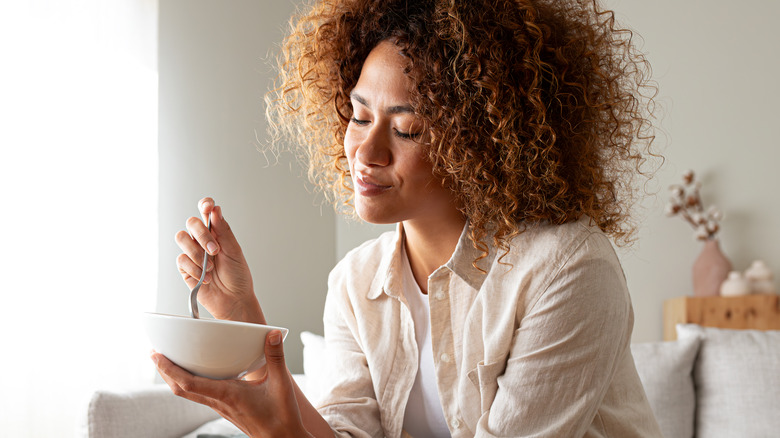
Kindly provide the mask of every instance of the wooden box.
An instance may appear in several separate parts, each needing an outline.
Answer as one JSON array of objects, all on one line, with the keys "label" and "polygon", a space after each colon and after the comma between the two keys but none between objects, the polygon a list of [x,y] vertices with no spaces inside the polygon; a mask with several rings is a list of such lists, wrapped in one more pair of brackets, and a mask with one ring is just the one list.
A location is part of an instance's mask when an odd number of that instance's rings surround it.
[{"label": "wooden box", "polygon": [[758,294],[751,294],[742,296],[728,297],[715,296],[711,297],[693,297],[687,296],[671,299],[664,302],[663,314],[664,324],[664,340],[676,340],[676,334],[675,325],[679,323],[694,323],[702,326],[735,329],[780,330],[780,295]]}]

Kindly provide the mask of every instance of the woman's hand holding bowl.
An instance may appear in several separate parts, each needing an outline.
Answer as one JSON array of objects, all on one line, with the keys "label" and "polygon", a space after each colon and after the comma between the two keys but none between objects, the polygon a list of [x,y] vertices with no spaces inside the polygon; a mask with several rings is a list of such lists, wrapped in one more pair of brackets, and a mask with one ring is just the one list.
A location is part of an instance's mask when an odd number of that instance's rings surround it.
[{"label": "woman's hand holding bowl", "polygon": [[304,426],[296,395],[295,385],[286,365],[283,351],[282,334],[278,329],[267,334],[265,341],[265,350],[266,364],[257,380],[213,380],[193,375],[173,363],[159,353],[153,353],[152,357],[162,377],[176,395],[210,407],[235,425],[250,437],[312,437]]}]

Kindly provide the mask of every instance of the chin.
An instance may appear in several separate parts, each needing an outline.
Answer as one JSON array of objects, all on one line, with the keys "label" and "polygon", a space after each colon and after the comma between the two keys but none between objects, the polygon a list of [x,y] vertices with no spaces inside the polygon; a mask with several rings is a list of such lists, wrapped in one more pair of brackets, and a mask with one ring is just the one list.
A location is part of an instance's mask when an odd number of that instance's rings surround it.
[{"label": "chin", "polygon": [[377,211],[376,209],[362,207],[358,204],[356,207],[356,212],[360,219],[368,223],[377,225],[392,224],[399,222],[400,220],[388,212]]},{"label": "chin", "polygon": [[362,215],[358,213],[358,215],[362,221],[370,224],[377,225],[395,224],[400,221],[390,219],[380,216]]}]

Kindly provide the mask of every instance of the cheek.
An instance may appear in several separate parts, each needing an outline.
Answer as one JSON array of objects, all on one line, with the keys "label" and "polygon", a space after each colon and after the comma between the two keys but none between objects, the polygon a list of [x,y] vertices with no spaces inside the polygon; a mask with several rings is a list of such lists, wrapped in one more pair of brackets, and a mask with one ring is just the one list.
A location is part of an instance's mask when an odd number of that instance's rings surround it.
[{"label": "cheek", "polygon": [[414,185],[420,193],[424,193],[428,196],[433,196],[437,198],[442,197],[447,197],[451,196],[451,190],[443,186],[443,180],[439,177],[435,176],[433,172],[433,168],[429,161],[425,158],[420,157],[408,169],[408,177],[407,181]]},{"label": "cheek", "polygon": [[407,174],[411,178],[419,183],[425,183],[434,180],[432,165],[430,163],[421,153],[414,153],[413,155],[408,157],[406,162],[407,163]]}]

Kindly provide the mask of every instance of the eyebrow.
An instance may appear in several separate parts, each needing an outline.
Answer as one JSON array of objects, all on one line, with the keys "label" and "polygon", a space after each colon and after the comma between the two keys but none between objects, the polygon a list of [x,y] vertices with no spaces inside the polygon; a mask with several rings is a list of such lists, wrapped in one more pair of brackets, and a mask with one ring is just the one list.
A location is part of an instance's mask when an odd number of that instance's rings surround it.
[{"label": "eyebrow", "polygon": [[[398,114],[414,114],[412,107],[408,105],[397,105],[386,108],[386,112],[391,115]],[[366,99],[361,96],[353,91],[350,94],[350,98],[356,101],[366,107],[371,109],[371,107]]]}]

